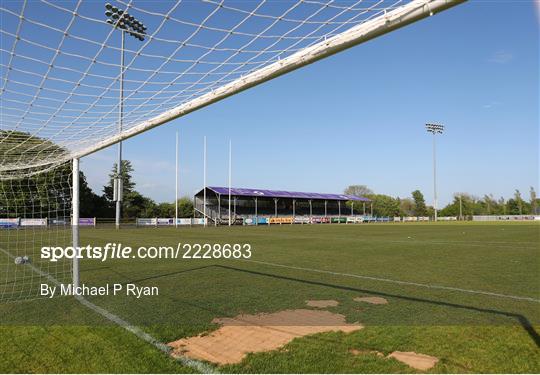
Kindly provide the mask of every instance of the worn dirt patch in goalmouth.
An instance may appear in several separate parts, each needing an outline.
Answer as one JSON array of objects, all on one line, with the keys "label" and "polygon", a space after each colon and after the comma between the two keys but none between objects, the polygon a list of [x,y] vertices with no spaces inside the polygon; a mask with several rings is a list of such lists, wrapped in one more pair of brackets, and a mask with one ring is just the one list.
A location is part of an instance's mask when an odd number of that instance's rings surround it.
[{"label": "worn dirt patch in goalmouth", "polygon": [[430,369],[436,365],[439,359],[435,357],[423,354],[412,352],[405,352],[395,351],[388,355],[388,358],[394,358],[399,361],[406,364],[411,367],[416,369],[425,371]]},{"label": "worn dirt patch in goalmouth", "polygon": [[379,297],[358,297],[354,298],[354,301],[359,302],[366,302],[372,304],[388,304],[388,302],[385,298]]},{"label": "worn dirt patch in goalmouth", "polygon": [[333,307],[338,306],[338,301],[332,300],[307,300],[306,302],[307,306],[312,307],[320,308]]},{"label": "worn dirt patch in goalmouth", "polygon": [[335,331],[350,332],[359,330],[364,327],[357,323],[346,323],[345,316],[321,310],[296,309],[298,310],[287,310],[269,314],[245,315],[240,315],[234,318],[222,318],[214,319],[213,322],[223,325],[218,329],[208,334],[178,340],[167,344],[173,348],[171,356],[185,356],[191,358],[208,361],[222,365],[240,362],[248,353],[263,352],[277,349],[287,344],[295,338],[323,332]]}]

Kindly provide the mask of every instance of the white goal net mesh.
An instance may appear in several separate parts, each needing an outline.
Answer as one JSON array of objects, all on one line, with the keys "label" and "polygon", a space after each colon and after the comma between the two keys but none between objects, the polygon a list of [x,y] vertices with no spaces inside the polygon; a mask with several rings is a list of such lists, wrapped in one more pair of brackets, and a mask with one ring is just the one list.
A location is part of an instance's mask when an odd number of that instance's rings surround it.
[{"label": "white goal net mesh", "polygon": [[63,247],[70,246],[72,241],[71,218],[71,181],[72,171],[70,163],[65,163],[45,171],[34,172],[26,169],[26,175],[0,179],[0,302],[37,298],[41,296],[40,289],[42,285],[53,285],[58,282],[71,283],[72,269],[70,260],[63,259],[53,262],[39,257],[41,247],[58,246]]},{"label": "white goal net mesh", "polygon": [[[359,25],[382,18],[407,4],[415,3],[416,8],[426,8],[434,1],[369,0],[220,1],[216,0],[143,2],[117,1],[112,5],[127,12],[146,26],[144,41],[129,36],[125,38],[123,73],[123,122],[119,127],[119,106],[121,67],[121,46],[119,29],[107,22],[104,1],[24,1],[0,1],[0,27],[1,79],[0,84],[1,130],[8,133],[0,141],[15,145],[3,148],[0,170],[33,167],[60,163],[118,134],[224,86]],[[37,138],[50,141],[51,147],[21,147],[27,140],[25,133]]]}]

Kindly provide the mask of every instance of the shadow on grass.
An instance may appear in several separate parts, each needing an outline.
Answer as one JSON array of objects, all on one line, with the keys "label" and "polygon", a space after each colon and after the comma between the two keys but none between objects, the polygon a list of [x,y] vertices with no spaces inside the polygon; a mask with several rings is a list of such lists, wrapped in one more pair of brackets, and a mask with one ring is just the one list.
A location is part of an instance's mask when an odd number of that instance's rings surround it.
[{"label": "shadow on grass", "polygon": [[178,275],[181,274],[194,271],[210,268],[215,266],[213,265],[205,265],[207,266],[203,266],[186,269],[167,273],[156,275],[154,275],[138,279],[130,280],[123,283],[122,284],[142,282],[165,277]]},{"label": "shadow on grass", "polygon": [[410,301],[454,308],[509,317],[515,319],[521,326],[535,343],[537,347],[540,347],[540,336],[531,323],[526,317],[520,314],[502,311],[493,309],[476,307],[441,301],[435,301],[423,298],[406,296],[395,294],[345,286],[309,280],[263,272],[250,270],[222,265],[215,265],[215,267],[234,271],[247,273],[255,275],[268,277],[307,284],[320,286],[343,290],[365,293],[370,294],[375,294],[379,296],[391,297]]},{"label": "shadow on grass", "polygon": [[[531,323],[528,318],[521,314],[492,309],[458,304],[449,302],[429,300],[429,299],[401,295],[352,287],[333,284],[318,281],[308,280],[292,277],[228,266],[217,264],[203,266],[187,269],[125,281],[124,284],[140,282],[172,276],[180,274],[214,267],[228,270],[238,272],[296,282],[312,285],[327,287],[336,289],[363,293],[395,298],[415,302],[435,305],[484,313],[508,317],[516,320],[538,347],[540,347],[540,336]],[[182,302],[208,311],[217,314],[228,315],[228,313],[223,311],[219,311],[214,308],[204,307],[183,300]]]},{"label": "shadow on grass", "polygon": [[185,273],[204,269],[214,267],[214,265],[205,265],[207,266],[202,266],[166,273],[155,275],[145,277],[137,279],[130,279],[130,276],[126,274],[121,272],[118,270],[108,266],[91,269],[86,269],[82,272],[87,272],[95,270],[106,270],[122,277],[129,280],[119,283],[125,286],[125,285],[129,283],[134,283],[147,281],[157,279],[163,278],[164,277],[173,276]]}]

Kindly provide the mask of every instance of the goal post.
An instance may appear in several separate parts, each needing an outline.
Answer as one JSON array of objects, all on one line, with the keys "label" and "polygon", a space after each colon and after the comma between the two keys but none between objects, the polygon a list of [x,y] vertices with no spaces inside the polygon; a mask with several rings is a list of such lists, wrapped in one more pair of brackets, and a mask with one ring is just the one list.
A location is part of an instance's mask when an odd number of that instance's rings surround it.
[{"label": "goal post", "polygon": [[[79,242],[79,216],[80,210],[79,206],[80,202],[79,195],[79,158],[74,158],[72,162],[73,165],[72,170],[72,218],[71,222],[72,230],[72,245],[76,252],[78,252]],[[72,272],[73,276],[73,287],[75,288],[79,287],[80,282],[79,261],[78,255],[73,258]]]}]

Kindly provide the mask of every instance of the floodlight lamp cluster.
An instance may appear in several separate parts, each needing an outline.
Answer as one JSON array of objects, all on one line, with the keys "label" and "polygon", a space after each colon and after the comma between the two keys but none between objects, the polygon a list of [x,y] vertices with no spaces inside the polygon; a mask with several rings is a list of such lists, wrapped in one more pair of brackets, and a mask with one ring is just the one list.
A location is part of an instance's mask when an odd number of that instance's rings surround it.
[{"label": "floodlight lamp cluster", "polygon": [[114,6],[109,3],[105,4],[105,14],[108,18],[106,22],[112,25],[116,28],[118,28],[128,33],[135,38],[143,42],[147,29],[145,25],[141,22],[131,15],[125,11]]},{"label": "floodlight lamp cluster", "polygon": [[431,133],[436,134],[442,134],[444,129],[444,125],[441,124],[429,123],[427,124],[426,125],[426,130]]}]

